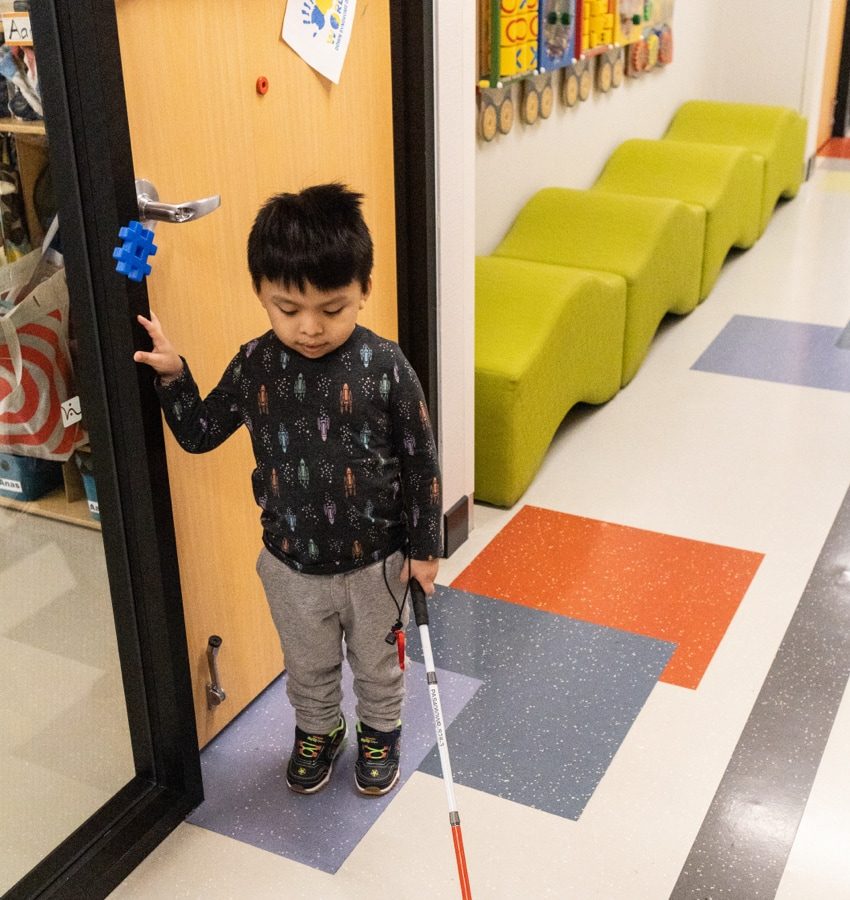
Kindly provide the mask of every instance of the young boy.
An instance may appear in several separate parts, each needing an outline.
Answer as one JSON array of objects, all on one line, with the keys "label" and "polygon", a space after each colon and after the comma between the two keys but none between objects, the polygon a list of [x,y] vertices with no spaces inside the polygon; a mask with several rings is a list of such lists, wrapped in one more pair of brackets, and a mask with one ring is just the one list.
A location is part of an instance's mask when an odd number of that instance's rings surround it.
[{"label": "young boy", "polygon": [[248,240],[248,263],[255,291],[271,323],[271,330],[241,347],[216,387],[203,401],[187,365],[167,339],[156,316],[138,318],[153,340],[153,352],[135,352],[135,361],[148,364],[158,373],[157,388],[167,423],[182,447],[191,452],[211,451],[244,424],[250,432],[256,463],[252,478],[255,499],[260,508],[264,547],[256,564],[285,653],[288,695],[296,713],[295,745],[287,768],[287,784],[296,792],[311,794],[326,785],[348,728],[340,709],[343,636],[357,697],[359,755],[355,767],[355,784],[362,794],[383,795],[397,784],[404,683],[394,639],[408,621],[405,584],[412,577],[432,594],[441,550],[441,481],[435,445],[421,386],[397,345],[356,324],[372,288],[373,243],[361,212],[362,196],[334,183],[271,198],[258,213]]}]

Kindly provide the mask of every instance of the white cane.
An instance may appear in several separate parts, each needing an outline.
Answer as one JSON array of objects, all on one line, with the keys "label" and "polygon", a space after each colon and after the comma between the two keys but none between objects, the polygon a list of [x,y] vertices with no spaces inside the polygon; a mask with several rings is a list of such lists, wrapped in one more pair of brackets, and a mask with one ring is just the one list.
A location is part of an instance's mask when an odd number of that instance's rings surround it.
[{"label": "white cane", "polygon": [[445,731],[445,727],[437,683],[437,679],[430,638],[428,612],[426,595],[418,581],[412,578],[410,584],[415,622],[419,630],[432,709],[435,725],[442,772],[449,810],[449,817],[459,876],[462,900],[472,900],[463,844],[460,819],[455,798],[452,772]]}]

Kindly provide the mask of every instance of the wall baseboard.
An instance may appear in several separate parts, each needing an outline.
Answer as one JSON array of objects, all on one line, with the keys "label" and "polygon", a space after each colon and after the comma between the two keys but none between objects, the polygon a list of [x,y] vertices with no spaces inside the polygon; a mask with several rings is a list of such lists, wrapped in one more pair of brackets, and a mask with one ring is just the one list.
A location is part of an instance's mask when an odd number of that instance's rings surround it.
[{"label": "wall baseboard", "polygon": [[805,163],[805,180],[807,181],[811,178],[814,171],[817,156],[814,154],[809,157]]},{"label": "wall baseboard", "polygon": [[444,557],[448,559],[467,539],[469,534],[470,516],[470,498],[464,494],[444,515],[444,526],[443,530],[444,538]]}]

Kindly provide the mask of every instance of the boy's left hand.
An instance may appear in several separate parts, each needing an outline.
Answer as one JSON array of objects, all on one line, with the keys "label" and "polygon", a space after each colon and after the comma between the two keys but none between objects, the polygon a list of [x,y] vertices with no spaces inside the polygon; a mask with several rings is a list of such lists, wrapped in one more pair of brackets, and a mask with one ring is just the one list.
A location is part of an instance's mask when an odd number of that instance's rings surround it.
[{"label": "boy's left hand", "polygon": [[416,579],[424,590],[425,594],[429,596],[433,595],[435,590],[434,581],[438,573],[439,565],[439,559],[425,560],[412,559],[403,563],[401,575],[401,580],[403,584],[407,584],[409,576]]}]

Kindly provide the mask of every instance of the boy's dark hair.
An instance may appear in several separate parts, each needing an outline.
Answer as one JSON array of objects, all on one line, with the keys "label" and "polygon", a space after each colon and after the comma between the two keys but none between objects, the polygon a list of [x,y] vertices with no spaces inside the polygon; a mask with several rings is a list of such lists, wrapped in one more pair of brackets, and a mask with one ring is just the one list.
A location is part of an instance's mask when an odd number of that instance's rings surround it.
[{"label": "boy's dark hair", "polygon": [[298,194],[282,193],[268,199],[258,213],[248,239],[248,265],[255,290],[259,290],[262,278],[288,287],[295,286],[303,293],[308,282],[320,291],[328,291],[345,286],[356,280],[367,291],[373,264],[373,243],[361,211],[363,195],[352,191],[338,182],[306,188]]}]

